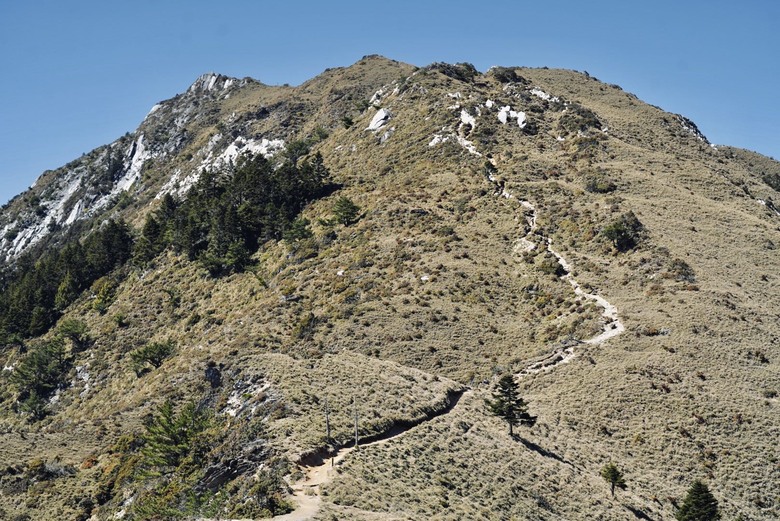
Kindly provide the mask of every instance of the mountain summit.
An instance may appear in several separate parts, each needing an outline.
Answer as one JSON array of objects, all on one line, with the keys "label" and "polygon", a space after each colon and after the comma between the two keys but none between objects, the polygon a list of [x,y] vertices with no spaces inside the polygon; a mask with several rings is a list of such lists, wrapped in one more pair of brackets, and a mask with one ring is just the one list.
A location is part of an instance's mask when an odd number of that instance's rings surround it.
[{"label": "mountain summit", "polygon": [[419,67],[369,55],[351,66],[329,70],[295,88],[205,73],[185,92],[154,106],[136,130],[43,176],[0,210],[0,354],[1,372],[0,517],[11,519],[556,519],[673,519],[693,484],[710,492],[724,518],[771,519],[780,516],[776,442],[780,349],[779,293],[780,163],[752,152],[709,143],[694,123],[582,72],[542,68],[494,67],[483,73],[466,63]]}]

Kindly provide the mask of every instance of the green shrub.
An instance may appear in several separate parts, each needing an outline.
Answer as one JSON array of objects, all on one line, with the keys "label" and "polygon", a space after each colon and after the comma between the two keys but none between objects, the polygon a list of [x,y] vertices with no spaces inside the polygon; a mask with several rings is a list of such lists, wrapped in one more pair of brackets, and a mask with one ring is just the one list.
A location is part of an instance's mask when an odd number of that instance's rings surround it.
[{"label": "green shrub", "polygon": [[123,328],[129,325],[128,319],[126,314],[122,312],[118,312],[112,316],[112,319],[118,328]]},{"label": "green shrub", "polygon": [[595,113],[588,109],[576,103],[569,103],[566,108],[560,119],[558,125],[560,130],[570,134],[575,134],[578,132],[585,132],[590,128],[600,129],[602,125]]},{"label": "green shrub", "polygon": [[537,262],[536,267],[543,273],[560,277],[566,275],[566,271],[555,256],[547,252],[545,255],[541,256],[541,260]]},{"label": "green shrub", "polygon": [[584,187],[586,191],[593,193],[609,193],[614,191],[617,187],[615,183],[610,179],[604,171],[593,171],[586,174],[584,178]]},{"label": "green shrub", "polygon": [[687,282],[692,283],[696,282],[695,272],[686,262],[678,258],[674,258],[671,262],[668,269],[669,276],[680,282]]},{"label": "green shrub", "polygon": [[497,66],[489,68],[488,74],[493,77],[498,81],[502,83],[513,83],[523,81],[523,78],[518,76],[514,68]]},{"label": "green shrub", "polygon": [[624,214],[617,219],[606,226],[601,233],[605,238],[609,240],[616,249],[621,252],[625,252],[637,246],[641,238],[641,233],[645,229],[634,213],[629,211],[628,213]]},{"label": "green shrub", "polygon": [[473,81],[474,78],[480,74],[475,67],[470,63],[465,62],[453,64],[438,62],[427,67],[428,70],[436,70],[447,76],[457,80],[469,83]]},{"label": "green shrub", "polygon": [[769,186],[780,193],[780,174],[776,173],[771,173],[766,175],[762,176],[762,180]]},{"label": "green shrub", "polygon": [[154,368],[159,368],[165,360],[173,355],[175,348],[173,340],[167,340],[163,342],[153,342],[148,344],[143,347],[129,353],[133,363],[133,368],[138,376],[142,375],[147,369],[147,365],[151,365]]}]

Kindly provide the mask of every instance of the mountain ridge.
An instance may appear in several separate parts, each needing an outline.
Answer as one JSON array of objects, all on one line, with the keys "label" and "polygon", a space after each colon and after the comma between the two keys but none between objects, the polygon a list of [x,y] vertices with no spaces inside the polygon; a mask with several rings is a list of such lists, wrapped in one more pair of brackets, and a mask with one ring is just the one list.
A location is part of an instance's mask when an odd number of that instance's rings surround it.
[{"label": "mountain ridge", "polygon": [[[212,275],[206,256],[189,256],[167,242],[146,261],[132,260],[85,288],[56,315],[55,327],[38,337],[3,343],[2,459],[13,470],[0,475],[0,509],[24,514],[20,500],[41,492],[42,517],[149,518],[148,509],[187,505],[182,489],[225,493],[223,504],[204,494],[195,518],[213,507],[222,516],[257,518],[284,511],[285,485],[307,475],[302,455],[337,449],[353,437],[356,413],[360,439],[371,439],[431,416],[403,436],[349,454],[319,491],[319,518],[372,519],[480,518],[585,519],[671,518],[693,475],[708,480],[725,514],[767,520],[778,512],[770,433],[777,431],[778,356],[777,271],[777,161],[728,147],[712,147],[690,122],[582,73],[562,70],[495,67],[483,74],[467,64],[436,64],[420,68],[371,55],[348,67],[331,69],[297,87],[269,86],[210,73],[200,76],[188,90],[154,108],[134,132],[49,175],[0,215],[5,253],[12,222],[48,232],[31,251],[100,233],[108,219],[126,220],[134,245],[151,236],[151,218],[163,231],[166,195],[174,196],[175,212],[209,187],[198,180],[207,171],[226,181],[243,172],[242,151],[263,155],[253,160],[276,171],[321,160],[333,187],[304,205],[298,217],[308,235],[264,238],[242,269]],[[211,412],[216,426],[201,433],[206,453],[191,453],[162,479],[143,478],[149,425],[167,399],[183,412],[189,399]],[[38,346],[62,337],[70,364],[55,394],[45,400],[42,419],[28,423],[12,375]],[[538,422],[512,439],[482,405],[499,375],[523,373],[519,388]],[[625,470],[630,489],[611,500],[598,470],[611,460]],[[135,364],[143,350],[171,344],[174,353],[157,363]],[[91,339],[83,345],[62,334],[75,320],[85,325]],[[351,218],[338,219],[340,197],[359,207]],[[449,395],[468,387],[472,392],[446,413]]]}]

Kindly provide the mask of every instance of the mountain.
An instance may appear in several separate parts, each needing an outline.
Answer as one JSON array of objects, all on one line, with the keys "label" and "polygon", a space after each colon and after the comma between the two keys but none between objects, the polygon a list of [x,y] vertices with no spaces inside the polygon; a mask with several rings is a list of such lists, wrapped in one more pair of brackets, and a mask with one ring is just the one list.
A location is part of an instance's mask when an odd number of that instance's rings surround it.
[{"label": "mountain", "polygon": [[[620,88],[575,71],[496,66],[483,74],[470,65],[437,63],[421,68],[369,55],[348,68],[334,68],[297,87],[264,85],[254,80],[204,74],[185,92],[154,106],[136,131],[44,175],[0,210],[2,272],[0,406],[0,517],[11,519],[261,519],[275,514],[286,519],[672,519],[694,480],[706,482],[726,519],[776,519],[780,513],[777,453],[780,331],[779,323],[780,163],[752,152],[711,144],[689,119],[646,104]],[[506,422],[486,405],[505,374],[512,374],[528,411],[510,437]],[[627,488],[611,491],[601,472],[611,461],[622,472]]]}]

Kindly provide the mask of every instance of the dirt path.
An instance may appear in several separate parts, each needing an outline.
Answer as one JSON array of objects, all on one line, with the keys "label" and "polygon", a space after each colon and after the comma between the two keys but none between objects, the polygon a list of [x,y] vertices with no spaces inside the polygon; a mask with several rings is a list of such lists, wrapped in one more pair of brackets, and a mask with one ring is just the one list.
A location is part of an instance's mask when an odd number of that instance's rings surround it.
[{"label": "dirt path", "polygon": [[304,473],[304,477],[295,482],[290,484],[292,495],[289,499],[296,507],[293,512],[272,518],[277,521],[302,521],[312,519],[319,511],[321,500],[322,486],[331,481],[337,472],[337,468],[345,457],[351,452],[375,445],[385,444],[406,434],[419,425],[439,416],[445,415],[454,409],[463,397],[474,393],[469,389],[463,389],[450,395],[448,404],[442,409],[406,426],[397,426],[384,433],[371,436],[367,439],[360,440],[357,448],[353,445],[340,448],[334,454],[322,459],[321,463],[300,466],[300,470]]},{"label": "dirt path", "polygon": [[[554,255],[566,273],[560,278],[570,284],[577,295],[587,300],[593,301],[603,309],[602,315],[605,320],[603,331],[594,337],[585,340],[564,342],[550,354],[530,364],[515,375],[516,378],[551,370],[558,366],[569,362],[576,357],[575,346],[582,344],[600,344],[622,333],[625,329],[618,316],[618,309],[598,294],[586,292],[573,277],[571,266],[562,255],[552,248],[552,240],[537,233],[537,212],[533,204],[524,200],[517,200],[523,209],[529,230],[516,242],[515,251],[531,251],[539,246],[533,239],[545,244],[548,251]],[[297,508],[291,513],[272,518],[279,521],[303,521],[311,519],[319,512],[322,487],[333,479],[337,467],[350,452],[357,450],[353,445],[340,449],[330,457],[315,465],[301,466],[304,477],[289,485],[293,494],[290,499]],[[450,412],[464,395],[472,394],[473,390],[466,390],[456,395],[445,409],[413,425],[397,427],[378,437],[366,442],[361,442],[357,449],[388,442],[406,434],[420,424],[433,418]],[[491,180],[505,198],[514,199],[513,195],[491,178]]]},{"label": "dirt path", "polygon": [[[516,253],[532,251],[539,246],[533,239],[545,244],[547,249],[557,260],[565,272],[560,278],[571,285],[575,294],[587,300],[593,301],[603,309],[602,315],[605,320],[602,332],[591,338],[581,341],[572,341],[563,343],[549,355],[531,364],[514,375],[519,378],[523,376],[550,370],[556,366],[570,362],[576,355],[574,348],[579,343],[594,345],[604,342],[622,333],[626,329],[619,318],[617,307],[596,293],[587,293],[574,278],[572,272],[572,267],[560,253],[553,249],[551,238],[545,237],[537,232],[537,212],[535,206],[527,200],[517,200],[523,209],[528,230],[523,237],[517,240],[514,249]],[[508,199],[514,199],[514,196],[490,176],[489,178],[494,184],[502,196]]]}]

